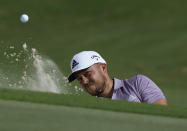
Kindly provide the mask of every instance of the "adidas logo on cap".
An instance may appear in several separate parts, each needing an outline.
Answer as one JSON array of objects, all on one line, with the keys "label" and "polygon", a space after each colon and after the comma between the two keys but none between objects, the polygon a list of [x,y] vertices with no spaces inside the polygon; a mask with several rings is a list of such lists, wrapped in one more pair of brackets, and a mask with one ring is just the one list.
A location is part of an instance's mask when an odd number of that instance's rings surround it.
[{"label": "adidas logo on cap", "polygon": [[72,69],[79,64],[77,61],[73,60],[72,65]]}]

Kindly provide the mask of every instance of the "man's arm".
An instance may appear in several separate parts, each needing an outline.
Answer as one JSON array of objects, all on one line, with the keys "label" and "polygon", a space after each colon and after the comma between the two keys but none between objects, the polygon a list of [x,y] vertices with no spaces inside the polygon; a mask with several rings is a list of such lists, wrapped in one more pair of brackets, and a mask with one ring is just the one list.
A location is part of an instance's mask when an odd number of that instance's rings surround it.
[{"label": "man's arm", "polygon": [[153,103],[154,104],[163,105],[164,106],[168,106],[167,100],[165,99],[160,99]]},{"label": "man's arm", "polygon": [[142,100],[142,101],[148,103],[153,104],[166,105],[164,106],[168,105],[167,102],[167,101],[162,91],[161,90],[152,80],[145,76],[141,75],[137,75],[137,85],[138,85]]}]

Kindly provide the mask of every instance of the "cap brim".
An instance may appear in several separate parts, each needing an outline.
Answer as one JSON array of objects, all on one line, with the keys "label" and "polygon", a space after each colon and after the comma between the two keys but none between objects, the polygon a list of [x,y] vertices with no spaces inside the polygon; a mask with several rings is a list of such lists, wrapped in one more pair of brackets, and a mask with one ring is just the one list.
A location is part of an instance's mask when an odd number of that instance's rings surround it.
[{"label": "cap brim", "polygon": [[75,72],[71,74],[70,75],[68,78],[69,83],[75,80],[76,79],[75,76]]},{"label": "cap brim", "polygon": [[83,70],[88,68],[89,67],[86,67],[82,68],[70,74],[68,78],[69,83],[75,80],[76,78],[75,74],[79,71]]},{"label": "cap brim", "polygon": [[69,75],[68,79],[69,83],[75,80],[76,79],[75,74],[77,72],[88,68],[89,66],[90,68],[90,64],[87,68],[87,66],[79,69],[80,70],[77,70]]}]

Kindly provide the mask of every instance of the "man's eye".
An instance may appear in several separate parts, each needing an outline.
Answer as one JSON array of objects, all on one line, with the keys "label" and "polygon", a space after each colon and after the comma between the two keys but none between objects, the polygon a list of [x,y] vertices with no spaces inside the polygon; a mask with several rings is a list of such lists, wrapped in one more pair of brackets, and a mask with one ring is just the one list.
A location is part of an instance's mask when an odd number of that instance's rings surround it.
[{"label": "man's eye", "polygon": [[77,79],[80,83],[81,79],[81,78],[77,78]]},{"label": "man's eye", "polygon": [[85,75],[85,77],[89,77],[91,73],[90,72],[86,72]]}]

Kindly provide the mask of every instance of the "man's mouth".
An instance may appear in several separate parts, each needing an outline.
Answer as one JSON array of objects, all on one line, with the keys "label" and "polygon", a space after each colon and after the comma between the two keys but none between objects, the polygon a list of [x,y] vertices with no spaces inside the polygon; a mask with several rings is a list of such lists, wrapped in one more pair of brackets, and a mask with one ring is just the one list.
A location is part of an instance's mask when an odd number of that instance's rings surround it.
[{"label": "man's mouth", "polygon": [[96,96],[100,97],[103,92],[103,90],[101,89],[94,91],[96,92]]}]

